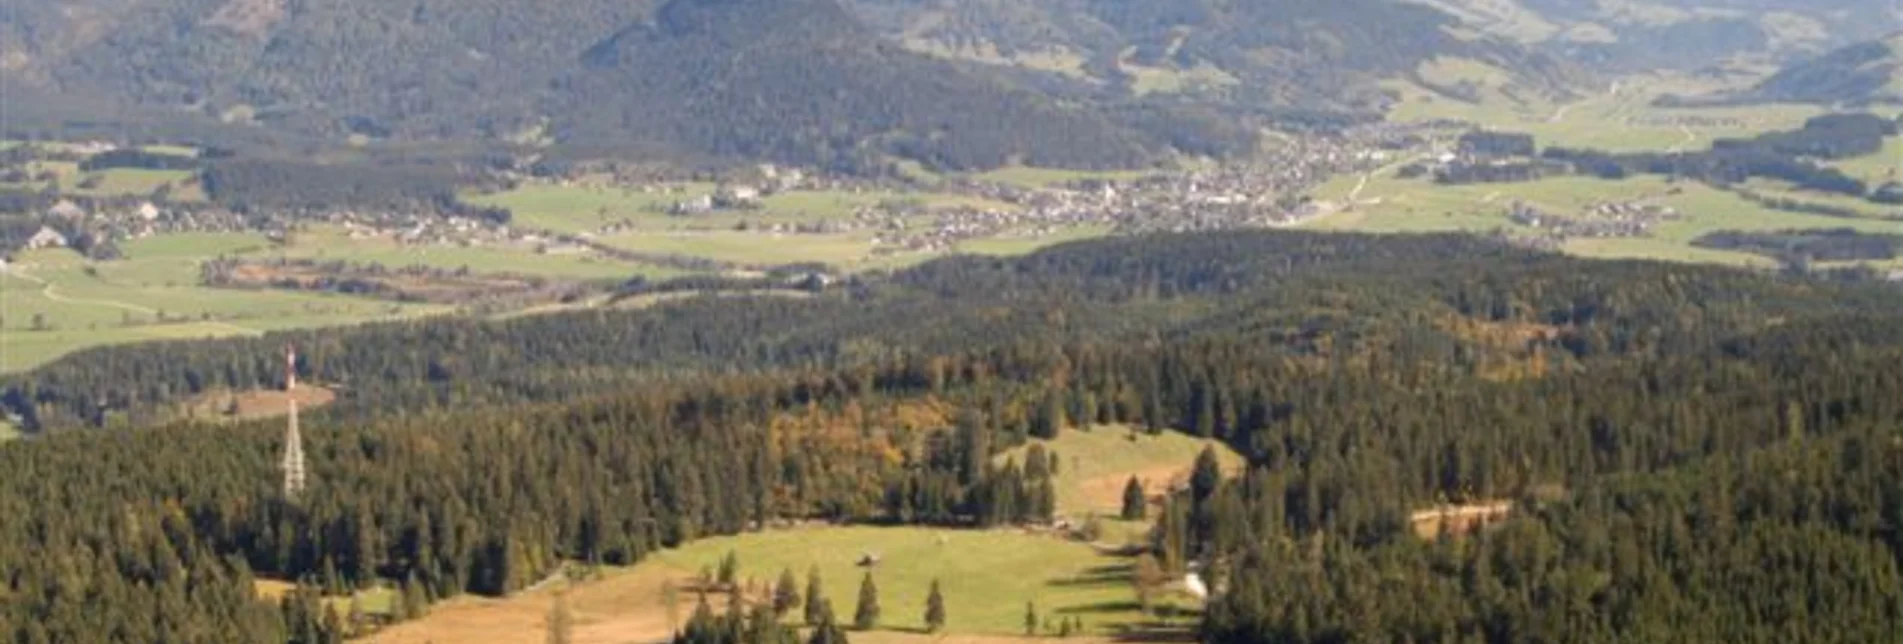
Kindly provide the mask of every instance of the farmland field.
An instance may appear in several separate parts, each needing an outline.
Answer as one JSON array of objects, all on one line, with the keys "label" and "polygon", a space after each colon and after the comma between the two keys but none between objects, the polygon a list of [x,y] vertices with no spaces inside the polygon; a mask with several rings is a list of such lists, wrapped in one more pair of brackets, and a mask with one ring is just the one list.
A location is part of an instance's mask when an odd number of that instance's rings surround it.
[{"label": "farmland field", "polygon": [[419,265],[448,270],[467,268],[476,273],[505,273],[556,278],[621,281],[637,275],[653,278],[672,277],[680,272],[668,268],[613,259],[581,251],[540,253],[526,245],[461,247],[448,245],[402,245],[391,239],[379,237],[352,239],[341,229],[329,227],[314,227],[294,234],[286,247],[269,247],[248,252],[248,256],[302,258],[378,264],[393,268]]},{"label": "farmland field", "polygon": [[514,227],[569,233],[578,233],[591,231],[624,218],[639,220],[665,217],[664,209],[675,202],[713,192],[713,184],[681,184],[671,187],[679,191],[671,193],[648,193],[612,187],[537,185],[525,186],[509,192],[481,195],[465,195],[465,200],[480,205],[507,208],[513,213],[512,223]]},{"label": "farmland field", "polygon": [[[1646,238],[1574,238],[1563,245],[1566,252],[1588,257],[1649,259],[1762,267],[1771,265],[1767,259],[1751,254],[1690,247],[1690,241],[1708,232],[1725,229],[1770,230],[1789,228],[1851,228],[1868,232],[1903,233],[1903,222],[1874,218],[1835,217],[1773,210],[1729,192],[1696,182],[1669,182],[1661,177],[1641,176],[1615,182],[1573,175],[1520,183],[1440,185],[1427,180],[1406,180],[1380,175],[1367,182],[1355,207],[1304,223],[1304,229],[1376,232],[1488,231],[1498,229],[1529,231],[1505,218],[1507,206],[1517,199],[1560,213],[1573,212],[1593,202],[1643,199],[1678,210],[1683,218],[1659,223]],[[1339,178],[1323,189],[1319,197],[1341,201],[1358,182]],[[1802,200],[1843,205],[1830,197],[1808,193],[1791,193]]]},{"label": "farmland field", "polygon": [[[1401,122],[1435,119],[1467,120],[1493,129],[1534,134],[1541,146],[1589,147],[1615,151],[1694,149],[1708,146],[1712,139],[1754,135],[1765,131],[1795,128],[1808,118],[1823,113],[1821,108],[1806,105],[1676,108],[1654,106],[1653,101],[1664,93],[1697,94],[1723,86],[1677,75],[1655,74],[1621,78],[1616,85],[1567,104],[1529,98],[1517,101],[1496,92],[1485,94],[1479,102],[1467,102],[1435,94],[1415,85],[1394,83],[1389,86],[1403,97],[1390,118]],[[1483,65],[1469,64],[1442,64],[1443,83],[1468,79],[1483,83],[1498,82]]]},{"label": "farmland field", "polygon": [[601,238],[601,243],[631,251],[689,256],[750,265],[767,265],[800,262],[821,262],[841,266],[849,266],[865,261],[868,257],[872,246],[871,233],[819,234],[781,234],[722,230],[686,232],[643,232],[627,233]]},{"label": "farmland field", "polygon": [[198,252],[215,247],[233,248],[252,243],[241,236],[205,236],[187,239],[155,241],[149,247],[136,242],[128,244],[126,260],[92,263],[69,251],[52,249],[21,253],[0,279],[0,371],[21,371],[80,348],[149,340],[254,334],[269,330],[339,324],[438,312],[441,307],[398,304],[322,294],[222,290],[198,286]]}]

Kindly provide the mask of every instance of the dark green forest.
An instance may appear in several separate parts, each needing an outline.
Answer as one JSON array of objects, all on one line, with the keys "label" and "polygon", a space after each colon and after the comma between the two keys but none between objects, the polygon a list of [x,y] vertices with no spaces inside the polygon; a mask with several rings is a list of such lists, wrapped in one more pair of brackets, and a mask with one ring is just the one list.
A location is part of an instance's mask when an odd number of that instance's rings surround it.
[{"label": "dark green forest", "polygon": [[[1201,624],[1207,642],[1896,641],[1903,613],[1903,384],[1903,295],[1894,286],[1824,282],[1706,267],[1567,259],[1458,236],[1392,237],[1232,231],[1074,242],[1018,259],[954,258],[838,286],[807,298],[699,298],[644,311],[550,315],[502,322],[437,321],[91,351],[9,380],[8,407],[31,417],[39,435],[0,450],[0,632],[19,642],[322,641],[351,627],[315,609],[314,590],[397,580],[407,615],[444,596],[518,590],[564,561],[623,563],[698,536],[746,531],[782,518],[975,526],[1046,520],[1052,495],[1045,457],[997,465],[988,457],[1027,440],[1111,423],[1218,438],[1247,457],[1249,474],[1227,483],[1205,471],[1163,511],[1153,545],[1167,568],[1200,567],[1219,591]],[[277,493],[280,423],[165,423],[177,403],[201,388],[276,386],[280,342],[298,341],[302,381],[342,386],[339,404],[305,420],[312,489],[292,500]],[[1469,538],[1420,539],[1407,514],[1436,501],[1513,500],[1515,517]],[[303,580],[310,589],[275,607],[250,600],[249,581],[257,576]]]}]

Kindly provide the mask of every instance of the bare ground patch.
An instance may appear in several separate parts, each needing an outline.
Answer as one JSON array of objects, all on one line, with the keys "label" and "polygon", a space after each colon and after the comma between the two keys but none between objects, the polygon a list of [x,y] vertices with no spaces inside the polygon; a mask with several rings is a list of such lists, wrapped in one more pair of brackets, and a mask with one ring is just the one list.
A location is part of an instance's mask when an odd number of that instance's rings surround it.
[{"label": "bare ground patch", "polygon": [[1493,500],[1483,502],[1444,506],[1416,511],[1410,517],[1410,522],[1416,535],[1424,539],[1435,539],[1444,530],[1451,535],[1460,536],[1471,534],[1486,526],[1503,521],[1511,515],[1513,503],[1509,501]]},{"label": "bare ground patch", "polygon": [[325,387],[301,383],[296,391],[288,394],[281,390],[253,390],[240,392],[224,391],[212,391],[201,394],[188,403],[188,414],[197,418],[249,420],[281,416],[288,413],[288,403],[294,397],[302,411],[327,405],[335,400],[337,393]]}]

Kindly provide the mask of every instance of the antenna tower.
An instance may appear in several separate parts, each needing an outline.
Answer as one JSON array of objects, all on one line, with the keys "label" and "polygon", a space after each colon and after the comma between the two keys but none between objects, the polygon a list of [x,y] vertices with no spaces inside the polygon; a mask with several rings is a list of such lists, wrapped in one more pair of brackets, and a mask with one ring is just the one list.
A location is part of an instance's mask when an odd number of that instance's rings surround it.
[{"label": "antenna tower", "polygon": [[298,420],[298,409],[295,397],[296,377],[296,355],[294,346],[286,345],[285,388],[288,411],[282,467],[284,474],[283,493],[286,498],[294,498],[306,488],[306,466]]}]

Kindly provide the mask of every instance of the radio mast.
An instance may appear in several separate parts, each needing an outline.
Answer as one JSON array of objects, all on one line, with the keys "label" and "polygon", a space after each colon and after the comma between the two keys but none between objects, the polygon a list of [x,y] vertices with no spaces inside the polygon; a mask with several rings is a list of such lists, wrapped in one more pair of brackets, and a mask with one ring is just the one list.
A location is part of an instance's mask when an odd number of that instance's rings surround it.
[{"label": "radio mast", "polygon": [[296,376],[296,353],[293,345],[286,345],[285,361],[285,390],[288,409],[288,419],[284,441],[285,445],[281,467],[284,473],[283,493],[286,498],[294,498],[304,491],[306,484],[306,466],[298,420],[298,406],[295,398]]}]

